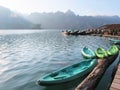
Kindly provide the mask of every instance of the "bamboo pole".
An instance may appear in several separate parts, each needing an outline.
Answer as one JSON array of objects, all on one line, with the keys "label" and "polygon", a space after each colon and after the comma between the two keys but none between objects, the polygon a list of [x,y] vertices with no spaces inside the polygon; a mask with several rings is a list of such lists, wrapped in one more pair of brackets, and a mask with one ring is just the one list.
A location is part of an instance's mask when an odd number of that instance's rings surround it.
[{"label": "bamboo pole", "polygon": [[98,64],[93,70],[87,77],[84,81],[83,79],[83,82],[82,82],[77,86],[75,90],[95,90],[95,89],[99,82],[106,70],[110,65],[111,64],[112,64],[117,57],[118,56],[118,52],[116,55],[108,57],[109,58],[99,59],[97,60],[99,61]]}]

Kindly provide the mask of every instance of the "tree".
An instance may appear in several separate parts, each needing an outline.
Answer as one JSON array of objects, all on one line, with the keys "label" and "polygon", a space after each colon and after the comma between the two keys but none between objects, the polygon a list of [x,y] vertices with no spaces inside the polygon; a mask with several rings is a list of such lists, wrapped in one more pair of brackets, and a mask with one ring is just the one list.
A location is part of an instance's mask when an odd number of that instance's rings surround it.
[{"label": "tree", "polygon": [[41,24],[34,24],[33,29],[41,29]]}]

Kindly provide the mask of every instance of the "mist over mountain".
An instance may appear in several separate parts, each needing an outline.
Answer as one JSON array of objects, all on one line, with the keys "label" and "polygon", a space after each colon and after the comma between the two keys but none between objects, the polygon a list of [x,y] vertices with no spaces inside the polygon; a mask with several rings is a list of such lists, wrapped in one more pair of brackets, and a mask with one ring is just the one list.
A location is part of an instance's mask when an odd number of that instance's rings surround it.
[{"label": "mist over mountain", "polygon": [[42,29],[43,28],[54,29],[80,29],[95,28],[99,27],[106,24],[116,24],[120,23],[120,17],[116,16],[81,16],[74,14],[75,13],[70,10],[68,10],[68,11],[64,13],[59,11],[54,13],[32,13],[28,16],[26,17],[27,19],[28,20],[36,24],[41,24]]},{"label": "mist over mountain", "polygon": [[25,16],[14,12],[7,8],[0,6],[0,29],[42,29],[40,28],[47,29],[82,29],[80,30],[84,29],[93,28],[97,28],[103,25],[110,24],[120,24],[120,17],[118,16],[84,16],[76,15],[73,11],[69,10],[66,12],[60,12],[60,11],[53,13],[54,12],[48,13],[41,13],[35,12],[37,13],[32,13],[29,15]]},{"label": "mist over mountain", "polygon": [[18,14],[11,11],[10,9],[0,6],[0,29],[27,29],[31,28],[32,23],[31,23],[23,18],[22,16]]}]

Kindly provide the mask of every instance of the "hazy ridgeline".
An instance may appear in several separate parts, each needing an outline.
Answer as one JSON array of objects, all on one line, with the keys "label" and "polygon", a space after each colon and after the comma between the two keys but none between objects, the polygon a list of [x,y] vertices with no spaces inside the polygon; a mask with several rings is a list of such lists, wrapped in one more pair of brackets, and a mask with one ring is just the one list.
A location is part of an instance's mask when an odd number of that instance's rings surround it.
[{"label": "hazy ridgeline", "polygon": [[106,24],[115,24],[120,23],[120,17],[116,16],[83,16],[77,15],[73,12],[70,10],[68,10],[68,11],[64,13],[59,11],[54,13],[50,12],[52,13],[37,13],[39,12],[32,13],[29,15],[25,16],[18,13],[16,13],[7,8],[3,7],[0,7],[0,29],[39,29],[43,28],[44,29],[81,29],[79,30],[83,29],[92,28],[96,28]]}]

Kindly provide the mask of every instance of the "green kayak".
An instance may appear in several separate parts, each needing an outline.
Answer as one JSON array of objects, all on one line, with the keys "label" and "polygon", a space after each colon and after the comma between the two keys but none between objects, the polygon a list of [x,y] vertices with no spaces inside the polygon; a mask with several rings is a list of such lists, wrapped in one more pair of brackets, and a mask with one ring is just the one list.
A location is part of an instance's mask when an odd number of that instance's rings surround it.
[{"label": "green kayak", "polygon": [[117,46],[115,45],[111,46],[107,51],[108,55],[113,55],[117,54],[117,53],[119,50]]},{"label": "green kayak", "polygon": [[95,52],[97,57],[99,58],[103,58],[108,56],[106,51],[102,48],[100,47],[101,48],[97,48],[97,50]]},{"label": "green kayak", "polygon": [[97,62],[97,60],[95,59],[91,59],[87,60],[84,60],[76,64],[71,65],[59,70],[46,75],[42,77],[42,78],[38,80],[38,84],[41,85],[54,85],[62,83],[68,82],[77,78],[80,77],[84,76],[86,74],[90,73],[95,66],[96,66]]},{"label": "green kayak", "polygon": [[87,47],[83,47],[85,48],[82,48],[81,52],[84,58],[90,59],[91,58],[95,58],[96,56],[94,52],[94,51]]}]

